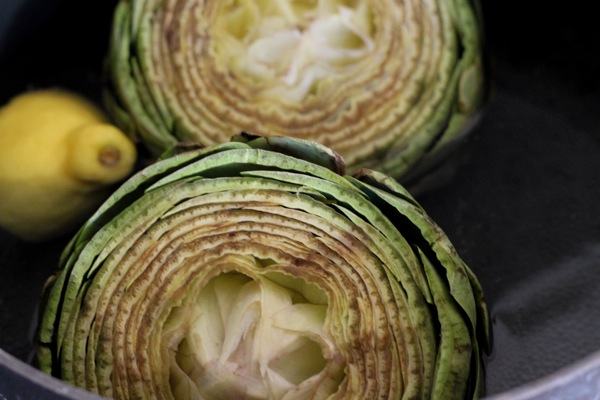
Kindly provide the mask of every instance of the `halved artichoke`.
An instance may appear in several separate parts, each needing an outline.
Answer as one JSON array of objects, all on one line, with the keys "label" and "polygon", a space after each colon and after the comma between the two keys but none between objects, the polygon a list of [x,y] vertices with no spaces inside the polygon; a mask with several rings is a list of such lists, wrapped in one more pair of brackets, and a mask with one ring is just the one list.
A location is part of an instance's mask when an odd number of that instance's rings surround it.
[{"label": "halved artichoke", "polygon": [[450,399],[475,398],[483,392],[482,351],[489,349],[489,320],[480,285],[441,230],[407,192],[390,177],[367,169],[352,176],[343,175],[344,161],[333,151],[316,143],[288,138],[239,135],[233,141],[207,148],[179,151],[140,171],[118,189],[75,236],[63,253],[60,271],[47,284],[39,337],[38,362],[43,371],[104,396],[117,398],[212,399]]},{"label": "halved artichoke", "polygon": [[391,175],[405,183],[439,165],[471,129],[483,99],[485,90],[482,63],[482,31],[478,0],[214,0],[121,0],[116,9],[107,63],[108,87],[106,104],[121,126],[158,155],[177,143],[191,141],[205,146],[225,142],[233,135],[243,130],[262,135],[286,136],[317,141],[335,150],[344,157],[351,173],[364,166]]}]

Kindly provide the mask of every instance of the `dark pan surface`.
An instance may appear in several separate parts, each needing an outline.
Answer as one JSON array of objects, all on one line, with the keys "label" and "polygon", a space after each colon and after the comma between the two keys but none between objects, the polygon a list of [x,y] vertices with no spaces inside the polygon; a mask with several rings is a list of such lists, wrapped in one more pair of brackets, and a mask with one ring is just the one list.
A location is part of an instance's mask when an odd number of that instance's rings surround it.
[{"label": "dark pan surface", "polygon": [[[487,363],[488,394],[496,395],[545,377],[556,383],[580,366],[581,360],[600,350],[600,123],[600,59],[591,9],[524,7],[522,1],[483,1],[492,84],[490,99],[456,176],[442,187],[418,197],[431,216],[442,226],[460,253],[481,280],[492,315],[495,347]],[[25,89],[56,85],[80,91],[92,98],[99,99],[100,71],[114,0],[84,2],[72,0],[13,0],[0,3],[0,104]],[[0,231],[0,346],[8,355],[0,354],[0,398],[14,398],[25,390],[33,390],[26,378],[45,388],[46,381],[24,370],[33,350],[33,324],[38,296],[46,277],[52,273],[68,237],[43,244],[27,244]],[[583,390],[600,376],[599,372],[590,379],[564,379]],[[524,398],[535,398],[531,391]],[[591,364],[597,366],[598,354]]]}]

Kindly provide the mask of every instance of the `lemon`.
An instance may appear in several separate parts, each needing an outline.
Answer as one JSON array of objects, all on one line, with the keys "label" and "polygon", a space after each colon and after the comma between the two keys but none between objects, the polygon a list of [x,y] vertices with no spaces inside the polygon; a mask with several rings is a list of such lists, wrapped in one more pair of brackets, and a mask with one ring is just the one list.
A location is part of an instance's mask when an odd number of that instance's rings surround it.
[{"label": "lemon", "polygon": [[45,89],[20,94],[0,109],[0,226],[22,239],[30,241],[42,241],[58,237],[72,231],[88,217],[110,193],[112,185],[122,180],[132,173],[137,156],[135,144],[122,132],[108,121],[100,108],[85,98],[69,91],[57,89]]}]

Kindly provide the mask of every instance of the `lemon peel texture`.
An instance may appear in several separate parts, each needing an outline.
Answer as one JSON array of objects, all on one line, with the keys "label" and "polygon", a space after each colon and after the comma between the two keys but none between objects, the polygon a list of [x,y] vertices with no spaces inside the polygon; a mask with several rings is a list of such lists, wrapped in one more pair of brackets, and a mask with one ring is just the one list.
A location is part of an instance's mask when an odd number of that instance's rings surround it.
[{"label": "lemon peel texture", "polygon": [[30,241],[44,241],[63,235],[76,228],[110,194],[111,186],[127,177],[133,170],[137,156],[136,148],[132,141],[117,128],[109,123],[101,109],[85,98],[67,91],[53,88],[28,92],[18,95],[0,109],[0,226],[22,239]]}]

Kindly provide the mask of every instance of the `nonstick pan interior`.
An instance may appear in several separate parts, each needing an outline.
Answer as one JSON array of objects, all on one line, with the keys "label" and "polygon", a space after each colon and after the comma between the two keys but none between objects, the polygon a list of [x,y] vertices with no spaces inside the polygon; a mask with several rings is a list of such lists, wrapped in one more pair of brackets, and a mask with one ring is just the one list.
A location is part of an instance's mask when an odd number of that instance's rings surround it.
[{"label": "nonstick pan interior", "polygon": [[[555,393],[560,398],[587,398],[588,393],[597,394],[600,371],[600,290],[600,142],[600,61],[591,10],[537,7],[513,0],[501,2],[483,1],[491,85],[490,98],[455,176],[444,185],[419,196],[419,201],[450,237],[457,250],[481,280],[492,316],[495,349],[487,360],[487,387],[489,396],[530,399]],[[73,89],[99,101],[102,62],[114,1],[35,0],[0,2],[0,103],[29,88],[57,86]],[[45,280],[56,268],[58,257],[69,237],[42,244],[27,244],[4,232],[0,236],[0,398],[47,398],[82,397],[81,393],[30,368],[38,297]]]}]

